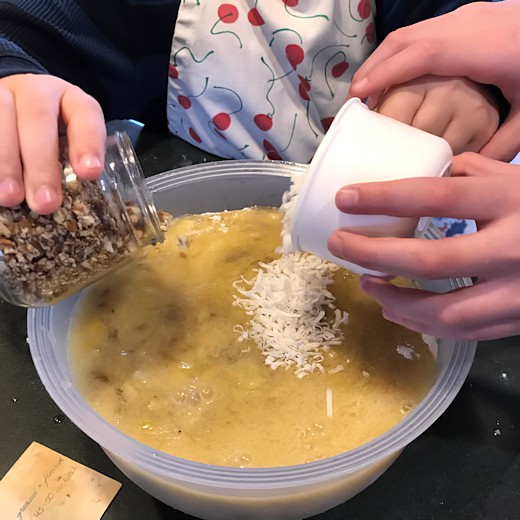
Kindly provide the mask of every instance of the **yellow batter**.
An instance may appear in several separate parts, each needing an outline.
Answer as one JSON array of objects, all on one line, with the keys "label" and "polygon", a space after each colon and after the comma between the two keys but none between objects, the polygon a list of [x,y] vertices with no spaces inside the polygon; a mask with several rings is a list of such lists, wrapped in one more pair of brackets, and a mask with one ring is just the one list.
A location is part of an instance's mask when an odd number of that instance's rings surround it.
[{"label": "yellow batter", "polygon": [[98,282],[81,298],[70,328],[70,357],[74,379],[81,393],[99,414],[127,434],[155,448],[190,460],[226,466],[263,467],[297,464],[328,457],[363,444],[394,426],[425,396],[434,381],[435,367],[433,356],[419,335],[384,320],[378,306],[358,289],[357,277],[341,269],[334,276],[335,284],[328,287],[336,297],[336,306],[350,314],[343,344],[324,353],[324,373],[316,372],[299,380],[291,370],[271,370],[252,341],[237,342],[236,323],[246,327],[248,319],[243,310],[233,305],[233,283],[243,275],[250,280],[259,260],[268,262],[276,257],[274,252],[280,241],[280,213],[276,210],[261,208],[221,213],[190,216],[172,222],[165,243],[148,249],[141,260]]}]

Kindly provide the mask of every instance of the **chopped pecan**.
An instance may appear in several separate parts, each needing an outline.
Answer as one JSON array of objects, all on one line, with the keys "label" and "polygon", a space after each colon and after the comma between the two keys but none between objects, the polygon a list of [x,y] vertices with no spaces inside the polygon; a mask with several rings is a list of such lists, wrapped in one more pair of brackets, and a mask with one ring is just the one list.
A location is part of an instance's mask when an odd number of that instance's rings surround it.
[{"label": "chopped pecan", "polygon": [[79,286],[115,265],[126,260],[135,249],[135,237],[129,225],[115,208],[111,206],[96,183],[76,180],[71,183],[63,182],[63,205],[51,215],[39,215],[31,211],[25,203],[13,208],[0,208],[0,259],[3,287],[13,301],[26,305],[44,305],[53,303]]}]

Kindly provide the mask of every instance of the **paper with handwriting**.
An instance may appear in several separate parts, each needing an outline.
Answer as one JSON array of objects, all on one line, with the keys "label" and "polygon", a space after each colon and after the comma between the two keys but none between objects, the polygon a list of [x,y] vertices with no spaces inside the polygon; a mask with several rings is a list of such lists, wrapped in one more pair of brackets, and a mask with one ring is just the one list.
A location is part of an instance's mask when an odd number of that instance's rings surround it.
[{"label": "paper with handwriting", "polygon": [[121,487],[120,483],[100,473],[38,443],[33,442],[12,467],[0,482],[0,519],[5,520],[99,520]]}]

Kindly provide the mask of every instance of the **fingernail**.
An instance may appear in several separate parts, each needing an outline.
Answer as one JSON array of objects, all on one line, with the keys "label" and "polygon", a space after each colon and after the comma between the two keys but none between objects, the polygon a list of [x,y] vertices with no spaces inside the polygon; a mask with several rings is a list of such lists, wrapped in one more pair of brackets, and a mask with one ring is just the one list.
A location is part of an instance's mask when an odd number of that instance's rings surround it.
[{"label": "fingernail", "polygon": [[339,209],[349,208],[357,204],[359,198],[359,194],[357,190],[352,189],[348,188],[346,189],[341,189],[337,194],[336,203]]},{"label": "fingernail", "polygon": [[342,253],[342,242],[340,238],[337,234],[333,234],[329,237],[327,245],[330,252],[335,256],[341,257]]},{"label": "fingernail", "polygon": [[371,110],[372,110],[377,106],[377,102],[375,98],[371,97],[370,96],[367,100],[367,107]]},{"label": "fingernail", "polygon": [[35,202],[40,205],[50,205],[55,204],[58,200],[58,195],[56,189],[52,186],[48,185],[44,185],[39,187],[35,193],[34,198]]},{"label": "fingernail", "polygon": [[0,182],[0,193],[4,195],[18,195],[21,189],[21,185],[17,179],[11,177],[7,177]]},{"label": "fingernail", "polygon": [[92,154],[85,154],[81,156],[78,164],[81,169],[90,170],[97,169],[101,168],[101,161],[96,155]]}]

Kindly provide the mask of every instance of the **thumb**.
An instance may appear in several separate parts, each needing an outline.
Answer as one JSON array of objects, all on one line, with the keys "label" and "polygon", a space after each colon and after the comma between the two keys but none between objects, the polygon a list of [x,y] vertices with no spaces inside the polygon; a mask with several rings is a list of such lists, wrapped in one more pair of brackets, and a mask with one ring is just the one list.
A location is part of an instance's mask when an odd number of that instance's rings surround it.
[{"label": "thumb", "polygon": [[510,112],[505,121],[498,129],[492,137],[481,150],[480,153],[486,156],[504,161],[511,161],[520,150],[520,105],[515,105],[511,107]]}]

